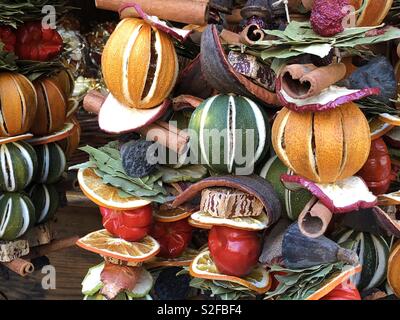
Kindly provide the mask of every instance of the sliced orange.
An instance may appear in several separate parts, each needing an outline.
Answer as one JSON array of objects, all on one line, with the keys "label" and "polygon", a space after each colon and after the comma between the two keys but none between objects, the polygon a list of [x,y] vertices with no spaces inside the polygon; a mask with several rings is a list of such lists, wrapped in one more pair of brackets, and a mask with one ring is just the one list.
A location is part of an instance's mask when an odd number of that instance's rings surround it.
[{"label": "sliced orange", "polygon": [[146,263],[146,267],[150,269],[152,269],[162,267],[180,267],[189,266],[199,253],[199,250],[196,250],[191,248],[187,248],[179,257],[172,259],[166,259],[159,257],[155,257],[151,260]]},{"label": "sliced orange", "polygon": [[157,255],[160,249],[159,243],[155,239],[148,235],[139,242],[130,242],[114,236],[110,234],[106,229],[97,231],[93,232],[78,240],[76,244],[84,249],[101,255],[106,257],[110,257],[124,261],[131,262],[141,262],[146,261]]},{"label": "sliced orange", "polygon": [[397,297],[400,297],[400,242],[397,242],[391,252],[388,262],[388,268],[387,275],[388,283]]},{"label": "sliced orange", "polygon": [[371,135],[371,139],[374,140],[378,139],[395,127],[389,123],[383,122],[380,118],[376,117],[369,120],[369,123]]},{"label": "sliced orange", "polygon": [[396,126],[400,126],[400,118],[399,116],[391,115],[387,113],[383,113],[379,115],[379,119],[384,122],[391,125]]},{"label": "sliced orange", "polygon": [[400,191],[397,191],[392,193],[381,195],[378,196],[378,204],[381,206],[387,206],[396,205],[400,205]]},{"label": "sliced orange", "polygon": [[164,206],[160,206],[160,207],[154,210],[154,214],[153,215],[155,220],[161,222],[174,222],[188,218],[188,217],[197,209],[193,207],[191,208],[187,206],[181,206],[177,208],[168,208]]},{"label": "sliced orange", "polygon": [[25,134],[9,137],[4,137],[0,138],[0,145],[9,143],[14,142],[25,140],[29,139],[33,137],[33,135],[28,133],[29,134]]},{"label": "sliced orange", "polygon": [[129,210],[138,208],[147,205],[152,202],[147,200],[143,200],[134,196],[125,198],[119,196],[119,189],[117,188],[103,183],[101,178],[94,173],[93,169],[89,168],[84,169],[80,169],[78,172],[78,181],[81,189],[86,196],[92,201],[98,205],[104,207],[112,209],[121,210]]},{"label": "sliced orange", "polygon": [[235,283],[254,291],[259,294],[263,294],[269,290],[271,286],[271,280],[270,276],[266,270],[260,265],[254,268],[252,272],[247,276],[242,278],[221,274],[218,270],[210,255],[210,251],[207,250],[200,253],[193,261],[190,266],[189,272],[193,277],[212,280],[226,281]]},{"label": "sliced orange", "polygon": [[212,225],[210,224],[201,223],[197,221],[190,218],[188,219],[188,223],[192,226],[196,228],[203,229],[205,229],[210,230],[212,227]]},{"label": "sliced orange", "polygon": [[323,282],[322,286],[315,292],[306,298],[306,300],[318,300],[322,298],[332,291],[334,289],[340,284],[346,281],[352,276],[360,272],[361,272],[362,268],[360,264],[356,266],[348,266],[344,268],[344,270],[333,275],[330,278]]},{"label": "sliced orange", "polygon": [[41,145],[59,141],[64,139],[68,137],[73,133],[75,125],[71,122],[67,122],[62,129],[49,135],[40,137],[35,137],[27,141],[28,142],[32,145]]},{"label": "sliced orange", "polygon": [[229,227],[239,229],[253,231],[260,231],[265,229],[269,223],[269,219],[264,211],[260,216],[256,217],[245,217],[225,218],[215,217],[206,212],[201,211],[197,211],[192,214],[190,218],[193,222],[203,225],[209,226],[216,225]]}]

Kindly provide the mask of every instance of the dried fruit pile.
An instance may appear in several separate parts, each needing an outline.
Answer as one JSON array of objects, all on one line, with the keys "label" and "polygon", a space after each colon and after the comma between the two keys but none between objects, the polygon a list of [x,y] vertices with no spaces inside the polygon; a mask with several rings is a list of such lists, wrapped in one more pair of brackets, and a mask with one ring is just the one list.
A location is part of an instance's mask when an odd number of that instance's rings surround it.
[{"label": "dried fruit pile", "polygon": [[[11,1],[12,3],[0,4],[0,160],[0,207],[0,262],[16,273],[23,275],[33,272],[34,266],[31,261],[44,245],[50,246],[54,238],[51,228],[55,214],[61,203],[61,196],[65,191],[59,184],[65,174],[67,159],[75,150],[79,143],[80,128],[74,116],[77,106],[76,100],[71,99],[74,83],[71,72],[62,62],[61,58],[64,48],[63,40],[57,31],[42,24],[42,7],[48,1]],[[53,1],[61,14],[68,10],[64,1]],[[72,245],[69,239],[60,246]]]},{"label": "dried fruit pile", "polygon": [[[399,5],[392,1],[261,1],[186,1],[185,9],[180,1],[166,0],[158,7],[139,0],[122,6],[100,1],[96,4],[100,9],[119,10],[121,21],[105,45],[101,66],[108,94],[88,93],[83,106],[98,114],[99,127],[105,132],[122,134],[121,138],[99,148],[87,146],[80,149],[89,155],[89,161],[75,167],[82,192],[100,207],[104,228],[79,239],[78,246],[101,255],[106,262],[91,269],[82,284],[85,299],[189,299],[196,297],[223,299],[259,298],[281,300],[357,300],[394,295],[400,297],[400,278],[397,261],[400,235],[400,222],[397,209],[400,204],[400,120],[398,39],[400,34],[395,22]],[[190,17],[176,12],[193,12]]]}]

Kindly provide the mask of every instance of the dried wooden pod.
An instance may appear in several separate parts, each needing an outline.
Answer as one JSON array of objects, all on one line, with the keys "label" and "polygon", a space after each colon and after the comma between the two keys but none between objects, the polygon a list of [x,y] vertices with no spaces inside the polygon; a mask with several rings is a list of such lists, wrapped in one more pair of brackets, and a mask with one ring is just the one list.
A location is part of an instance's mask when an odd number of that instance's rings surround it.
[{"label": "dried wooden pod", "polygon": [[[298,113],[285,108],[280,111],[275,120],[272,131],[272,140],[274,148],[278,156],[286,166],[292,169],[295,173],[315,182],[322,183],[332,183],[352,176],[362,168],[368,158],[371,145],[370,132],[368,122],[361,110],[353,103],[347,103],[335,109],[324,112],[310,112]],[[297,134],[302,131],[305,134]]]},{"label": "dried wooden pod", "polygon": [[[270,91],[263,87],[256,84],[235,70],[228,60],[220,39],[218,30],[215,25],[209,25],[203,33],[201,44],[201,65],[204,76],[211,87],[222,93],[233,93],[245,96],[268,105],[279,105],[277,97],[275,93]],[[275,79],[275,74],[271,79],[271,86]],[[274,73],[271,69],[271,75]]]},{"label": "dried wooden pod", "polygon": [[31,132],[36,135],[43,136],[54,132],[62,128],[66,120],[67,107],[68,103],[62,88],[59,87],[56,81],[48,78],[44,78],[33,82],[37,93],[38,105],[35,120],[31,128]]},{"label": "dried wooden pod", "polygon": [[23,134],[29,131],[34,120],[37,108],[37,97],[35,89],[32,83],[23,75],[16,73],[5,72],[0,74],[0,110],[1,114],[0,123],[0,137],[8,137]]}]

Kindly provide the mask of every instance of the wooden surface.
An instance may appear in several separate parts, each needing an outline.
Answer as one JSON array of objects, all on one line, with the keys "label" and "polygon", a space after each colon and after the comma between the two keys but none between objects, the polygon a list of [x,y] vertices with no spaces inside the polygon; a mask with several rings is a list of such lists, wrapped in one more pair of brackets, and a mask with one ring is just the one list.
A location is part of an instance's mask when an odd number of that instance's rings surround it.
[{"label": "wooden surface", "polygon": [[[0,300],[4,299],[4,295],[8,299],[46,299],[71,300],[82,299],[81,290],[81,282],[89,268],[99,263],[101,259],[98,255],[90,253],[75,246],[49,255],[50,263],[55,267],[56,273],[56,290],[43,290],[41,283],[44,275],[40,270],[36,270],[33,274],[24,278],[9,272],[9,280],[6,275],[0,273]],[[68,207],[59,210],[57,217],[56,230],[58,238],[71,236],[75,234],[82,236],[88,233],[102,228],[100,214],[97,208],[86,208]]]}]

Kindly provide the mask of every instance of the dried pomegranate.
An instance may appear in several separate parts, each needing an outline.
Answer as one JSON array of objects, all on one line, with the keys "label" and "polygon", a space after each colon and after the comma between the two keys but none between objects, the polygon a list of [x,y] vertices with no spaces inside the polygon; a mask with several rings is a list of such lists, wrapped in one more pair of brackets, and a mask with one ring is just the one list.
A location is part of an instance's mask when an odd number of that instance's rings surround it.
[{"label": "dried pomegranate", "polygon": [[328,37],[333,36],[343,31],[344,31],[343,22],[347,12],[342,8],[350,4],[348,0],[315,0],[310,19],[311,25],[314,31],[320,35]]}]

